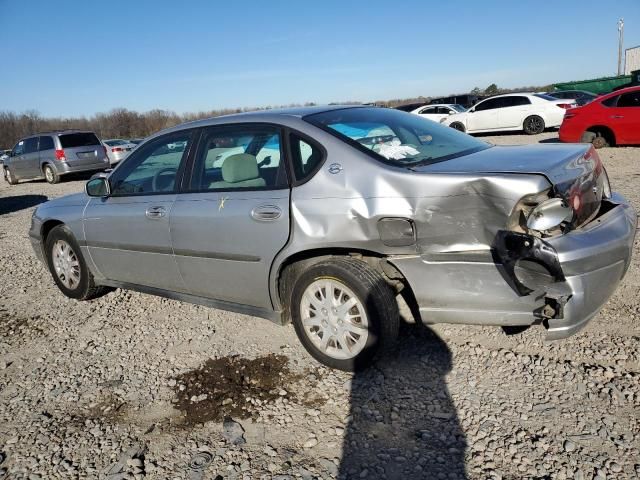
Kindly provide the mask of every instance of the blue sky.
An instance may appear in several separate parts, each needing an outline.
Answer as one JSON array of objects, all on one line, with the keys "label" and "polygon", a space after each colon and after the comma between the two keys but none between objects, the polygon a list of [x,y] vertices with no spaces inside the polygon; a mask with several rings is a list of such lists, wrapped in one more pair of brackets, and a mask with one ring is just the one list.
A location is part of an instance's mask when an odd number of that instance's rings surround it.
[{"label": "blue sky", "polygon": [[180,1],[0,0],[0,57],[3,65],[0,83],[0,110],[24,111],[32,108],[47,116],[87,115],[117,107],[143,111],[155,108],[170,109],[179,113],[226,107],[247,107],[294,103],[384,99],[448,94],[496,83],[502,87],[542,84],[615,74],[617,66],[617,18],[625,17],[625,47],[640,45],[640,0],[593,1],[589,0],[565,0],[561,2],[493,1],[319,1]]}]

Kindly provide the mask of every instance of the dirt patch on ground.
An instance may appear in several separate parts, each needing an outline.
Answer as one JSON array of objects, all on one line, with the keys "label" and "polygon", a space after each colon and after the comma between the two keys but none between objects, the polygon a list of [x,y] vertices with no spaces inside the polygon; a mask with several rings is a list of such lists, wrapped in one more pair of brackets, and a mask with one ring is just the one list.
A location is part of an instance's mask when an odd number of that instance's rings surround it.
[{"label": "dirt patch on ground", "polygon": [[0,338],[7,339],[15,335],[28,331],[32,331],[38,334],[42,334],[43,332],[41,328],[32,324],[31,320],[38,320],[40,317],[27,318],[13,315],[4,310],[0,310]]},{"label": "dirt patch on ground", "polygon": [[290,400],[295,400],[294,396],[281,387],[298,380],[300,376],[291,372],[288,367],[288,357],[281,355],[271,354],[251,360],[239,357],[224,357],[207,360],[203,366],[176,377],[174,406],[185,414],[185,424],[190,425],[212,421],[220,421],[227,416],[240,419],[255,418],[261,407],[275,401],[281,396],[286,396]]}]

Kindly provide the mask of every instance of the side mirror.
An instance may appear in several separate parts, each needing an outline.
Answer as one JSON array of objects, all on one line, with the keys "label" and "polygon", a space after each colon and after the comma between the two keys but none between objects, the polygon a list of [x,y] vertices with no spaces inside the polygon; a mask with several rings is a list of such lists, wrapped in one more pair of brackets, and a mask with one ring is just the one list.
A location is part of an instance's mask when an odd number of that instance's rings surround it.
[{"label": "side mirror", "polygon": [[85,185],[85,191],[88,196],[93,197],[106,197],[110,195],[110,185],[108,179],[103,177],[97,177],[89,180]]},{"label": "side mirror", "polygon": [[468,111],[469,113],[473,113],[475,112],[475,108],[470,108]]},{"label": "side mirror", "polygon": [[455,115],[453,114],[458,113],[456,112],[451,111],[447,114],[450,115]]}]

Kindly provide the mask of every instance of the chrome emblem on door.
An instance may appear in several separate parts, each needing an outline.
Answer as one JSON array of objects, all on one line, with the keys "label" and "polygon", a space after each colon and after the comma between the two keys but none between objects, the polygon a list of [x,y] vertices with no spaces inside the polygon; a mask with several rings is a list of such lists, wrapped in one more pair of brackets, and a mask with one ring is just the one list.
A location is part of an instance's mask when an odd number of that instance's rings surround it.
[{"label": "chrome emblem on door", "polygon": [[338,163],[333,163],[329,166],[328,171],[332,174],[336,174],[340,173],[343,169],[342,165]]}]

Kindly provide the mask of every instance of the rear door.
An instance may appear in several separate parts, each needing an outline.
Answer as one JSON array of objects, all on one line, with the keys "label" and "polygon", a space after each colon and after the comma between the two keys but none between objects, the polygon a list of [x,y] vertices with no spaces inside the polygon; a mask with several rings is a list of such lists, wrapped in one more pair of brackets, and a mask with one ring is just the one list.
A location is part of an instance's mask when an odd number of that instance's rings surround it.
[{"label": "rear door", "polygon": [[78,168],[86,166],[94,165],[103,158],[104,152],[103,146],[93,132],[72,132],[74,133],[60,134],[59,137],[61,148],[63,149],[67,164],[72,168]]},{"label": "rear door", "polygon": [[38,149],[39,153],[37,166],[39,170],[44,163],[52,163],[56,162],[55,153],[54,139],[50,136],[40,136]]},{"label": "rear door", "polygon": [[614,132],[617,142],[627,144],[640,144],[640,90],[621,94],[615,107],[610,108],[610,124]]},{"label": "rear door", "polygon": [[[109,178],[112,194],[105,198],[91,198],[85,210],[83,221],[87,246],[92,259],[101,273],[110,280],[173,291],[184,291],[184,285],[173,256],[169,226],[169,217],[195,130],[185,130],[161,136],[147,143],[119,166]],[[183,148],[170,150],[168,144],[179,141],[185,143]]]},{"label": "rear door", "polygon": [[468,117],[467,124],[467,131],[488,130],[497,129],[499,125],[498,122],[498,109],[502,104],[502,97],[492,98],[480,102],[467,112]]},{"label": "rear door", "polygon": [[508,96],[506,97],[502,97],[502,105],[498,112],[498,120],[500,128],[512,128],[521,127],[526,116],[530,113],[531,103],[530,99],[524,96]]},{"label": "rear door", "polygon": [[172,210],[170,226],[175,258],[189,293],[203,297],[262,308],[272,308],[269,292],[269,271],[274,258],[287,242],[289,235],[289,190],[282,146],[282,133],[280,127],[258,124],[240,124],[231,126],[217,126],[204,129],[194,160],[190,184],[187,192],[179,194]]}]

